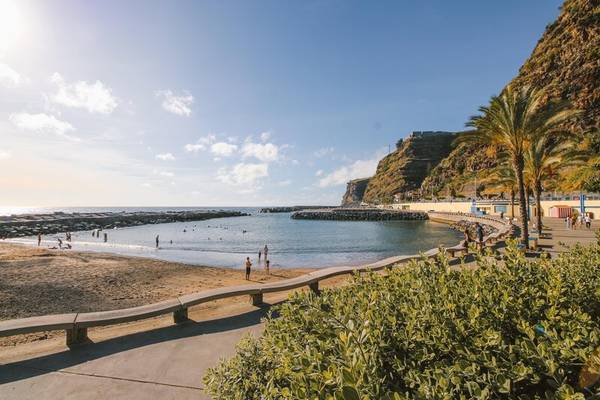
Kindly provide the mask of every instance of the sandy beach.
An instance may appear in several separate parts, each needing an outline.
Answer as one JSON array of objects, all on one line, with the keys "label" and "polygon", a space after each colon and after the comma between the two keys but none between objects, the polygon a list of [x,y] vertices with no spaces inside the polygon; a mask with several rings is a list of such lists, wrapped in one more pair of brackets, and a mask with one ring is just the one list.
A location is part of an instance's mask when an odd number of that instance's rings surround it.
[{"label": "sandy beach", "polygon": [[[5,243],[0,243],[0,320],[59,313],[100,311],[138,306],[212,288],[246,283],[242,269],[234,269],[194,266],[145,258],[120,256],[111,254],[48,249]],[[294,277],[311,271],[311,269],[271,269],[271,274],[267,275],[261,266],[254,267],[251,279],[255,282],[265,282]],[[62,334],[62,331],[0,338],[0,346],[12,345]]]}]

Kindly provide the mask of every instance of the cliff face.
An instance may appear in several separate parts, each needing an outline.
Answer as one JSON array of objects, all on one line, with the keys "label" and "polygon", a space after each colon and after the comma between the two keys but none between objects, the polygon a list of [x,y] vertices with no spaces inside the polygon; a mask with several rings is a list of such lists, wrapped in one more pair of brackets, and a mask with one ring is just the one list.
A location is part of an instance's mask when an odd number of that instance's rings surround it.
[{"label": "cliff face", "polygon": [[[564,128],[574,133],[586,133],[590,143],[582,144],[590,151],[598,154],[600,150],[600,134],[598,130],[600,122],[600,0],[567,0],[561,8],[561,12],[557,20],[548,26],[529,58],[520,69],[519,74],[509,83],[517,88],[529,85],[542,89],[547,93],[546,101],[568,101],[572,107],[583,111],[581,117]],[[486,155],[485,148],[473,144],[459,146],[438,166],[422,184],[422,190],[438,192],[442,196],[454,194],[473,196],[475,174],[478,179],[485,178],[486,172],[497,165],[495,159]]]},{"label": "cliff face", "polygon": [[342,200],[341,205],[343,207],[355,207],[359,206],[363,199],[365,191],[369,182],[370,178],[362,178],[353,180],[347,183],[347,188]]},{"label": "cliff face", "polygon": [[450,132],[413,132],[406,140],[399,142],[397,150],[383,158],[378,165],[376,173],[369,181],[364,197],[364,202],[375,203],[390,203],[396,194],[400,199],[409,198],[418,191],[424,179],[434,167],[438,165],[440,161],[448,155],[452,149],[452,143],[458,134]]}]

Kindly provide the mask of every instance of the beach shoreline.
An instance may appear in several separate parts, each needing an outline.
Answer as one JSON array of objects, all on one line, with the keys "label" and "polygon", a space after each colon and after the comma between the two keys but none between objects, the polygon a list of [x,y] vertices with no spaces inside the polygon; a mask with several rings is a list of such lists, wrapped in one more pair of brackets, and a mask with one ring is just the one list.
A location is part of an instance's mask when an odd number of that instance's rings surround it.
[{"label": "beach shoreline", "polygon": [[[70,250],[54,250],[4,242],[0,242],[0,320],[4,320],[59,313],[103,311],[139,306],[169,299],[179,296],[219,287],[245,284],[244,273],[241,269],[210,267],[158,260],[150,258],[123,256],[109,253],[81,252]],[[267,282],[290,278],[311,272],[311,268],[284,269],[272,268],[268,275],[262,264],[253,268],[250,283]],[[0,346],[10,346],[20,343],[49,338],[62,332],[46,333],[0,338]]]}]

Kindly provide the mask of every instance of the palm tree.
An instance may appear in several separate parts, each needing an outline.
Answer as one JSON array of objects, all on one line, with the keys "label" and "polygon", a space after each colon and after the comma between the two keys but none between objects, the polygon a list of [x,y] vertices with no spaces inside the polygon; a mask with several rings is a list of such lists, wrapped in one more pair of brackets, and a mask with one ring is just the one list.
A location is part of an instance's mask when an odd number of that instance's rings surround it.
[{"label": "palm tree", "polygon": [[507,163],[500,163],[492,172],[486,182],[488,182],[492,189],[498,189],[504,192],[508,192],[510,196],[511,206],[511,217],[514,217],[514,205],[517,188],[517,184],[513,168]]},{"label": "palm tree", "polygon": [[562,137],[558,136],[542,135],[535,138],[530,144],[525,154],[525,175],[531,186],[535,200],[537,212],[536,221],[536,225],[540,233],[542,232],[541,199],[541,195],[543,187],[543,182],[549,178],[556,177],[558,171],[575,164],[581,160],[581,153],[570,149],[574,146],[572,139],[567,136]]},{"label": "palm tree", "polygon": [[514,171],[519,199],[519,206],[521,226],[521,242],[528,247],[529,234],[528,229],[525,186],[524,177],[525,154],[534,138],[551,134],[567,119],[573,115],[572,111],[567,109],[565,104],[548,104],[544,106],[545,94],[541,91],[531,87],[525,87],[517,89],[509,85],[501,95],[492,97],[488,106],[482,106],[479,110],[481,115],[473,116],[466,125],[475,128],[475,132],[464,134],[462,141],[473,141],[498,148],[507,154],[510,164]]}]

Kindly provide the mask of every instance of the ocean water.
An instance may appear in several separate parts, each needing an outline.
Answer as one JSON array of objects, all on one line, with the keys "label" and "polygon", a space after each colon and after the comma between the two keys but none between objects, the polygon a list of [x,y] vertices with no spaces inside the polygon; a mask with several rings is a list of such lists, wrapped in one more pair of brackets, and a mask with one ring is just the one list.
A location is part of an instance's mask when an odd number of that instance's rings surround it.
[{"label": "ocean water", "polygon": [[[311,267],[318,268],[343,265],[357,265],[376,261],[390,256],[402,254],[413,254],[436,247],[441,244],[454,245],[460,240],[459,234],[449,229],[447,225],[426,221],[391,221],[381,222],[359,221],[328,221],[292,220],[289,213],[273,214],[260,214],[256,208],[233,208],[252,214],[244,217],[221,218],[202,221],[160,224],[105,230],[108,235],[107,243],[103,242],[102,233],[99,238],[93,237],[91,231],[74,232],[71,237],[74,250],[107,252],[125,255],[148,257],[191,264],[237,268],[242,268],[245,259],[248,255],[257,267],[258,252],[266,243],[269,248],[269,257],[272,267]],[[109,211],[133,210],[125,208],[59,208],[55,209],[29,209],[23,212],[62,211],[66,212]],[[64,234],[43,236],[42,246],[56,246],[58,236],[64,240]],[[36,237],[13,239],[19,243],[36,244]],[[146,208],[145,210],[173,210],[178,208]],[[159,247],[154,246],[156,234],[160,239]]]}]

